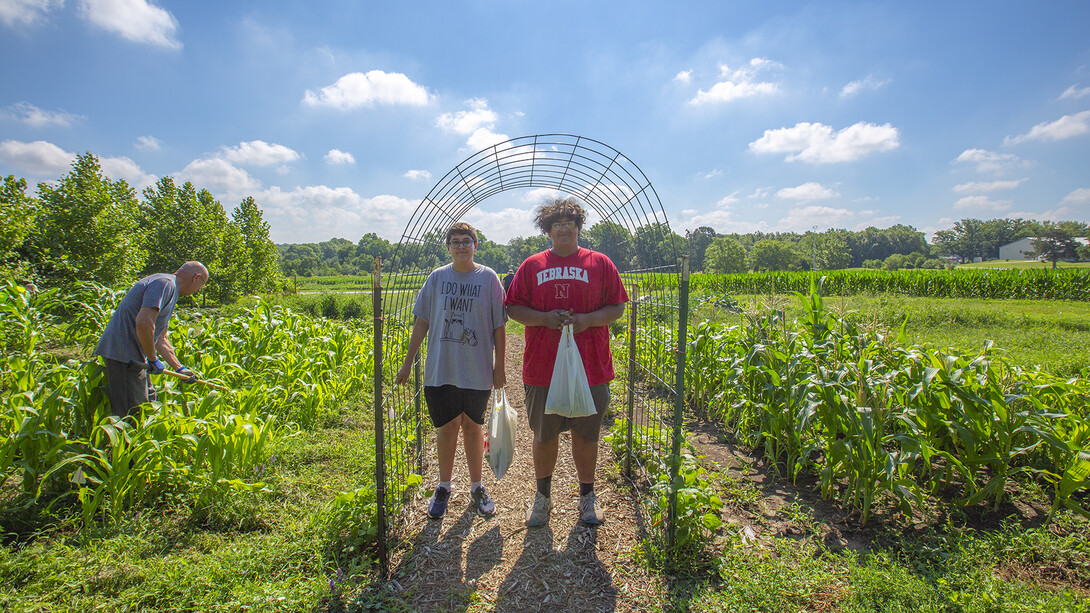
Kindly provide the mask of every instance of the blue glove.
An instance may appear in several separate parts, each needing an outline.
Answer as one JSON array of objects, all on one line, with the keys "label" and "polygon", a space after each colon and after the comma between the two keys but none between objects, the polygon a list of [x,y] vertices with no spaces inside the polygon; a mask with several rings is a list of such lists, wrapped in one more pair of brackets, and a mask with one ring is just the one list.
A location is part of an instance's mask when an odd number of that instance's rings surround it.
[{"label": "blue glove", "polygon": [[183,381],[187,384],[192,384],[198,382],[199,376],[195,372],[183,366],[177,370],[178,374],[186,375],[189,377]]},{"label": "blue glove", "polygon": [[150,374],[162,374],[166,367],[164,363],[157,358],[155,359],[147,361],[147,368]]}]

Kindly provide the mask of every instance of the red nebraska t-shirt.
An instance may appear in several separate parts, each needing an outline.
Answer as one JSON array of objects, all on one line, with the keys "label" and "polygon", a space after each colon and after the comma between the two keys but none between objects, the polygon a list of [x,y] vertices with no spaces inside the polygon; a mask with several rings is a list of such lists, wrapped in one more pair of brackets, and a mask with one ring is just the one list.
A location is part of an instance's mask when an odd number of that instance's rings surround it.
[{"label": "red nebraska t-shirt", "polygon": [[[622,304],[628,301],[628,296],[616,267],[606,255],[580,247],[577,252],[565,257],[558,256],[550,249],[528,257],[516,272],[504,304],[527,306],[539,311],[564,310],[572,309],[576,313],[589,313],[608,305]],[[528,385],[543,386],[549,385],[562,332],[542,326],[526,326],[523,368],[523,382]],[[575,339],[591,386],[607,383],[614,378],[608,326],[596,326],[576,334]]]}]

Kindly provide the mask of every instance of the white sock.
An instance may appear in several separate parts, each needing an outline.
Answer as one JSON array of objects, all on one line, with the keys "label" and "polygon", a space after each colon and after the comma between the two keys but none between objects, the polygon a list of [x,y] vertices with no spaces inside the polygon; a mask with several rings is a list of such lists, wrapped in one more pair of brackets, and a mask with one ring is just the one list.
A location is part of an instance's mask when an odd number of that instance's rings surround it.
[{"label": "white sock", "polygon": [[472,492],[479,488],[483,487],[482,482],[480,481],[475,481],[477,482],[472,482],[470,485],[470,492]]},{"label": "white sock", "polygon": [[447,489],[448,491],[452,491],[452,481],[439,481],[438,486]]}]

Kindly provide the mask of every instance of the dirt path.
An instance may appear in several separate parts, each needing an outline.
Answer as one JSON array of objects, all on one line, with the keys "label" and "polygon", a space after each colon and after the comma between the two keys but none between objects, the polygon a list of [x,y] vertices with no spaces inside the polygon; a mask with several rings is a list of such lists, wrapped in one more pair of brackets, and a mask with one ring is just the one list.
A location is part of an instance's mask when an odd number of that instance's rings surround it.
[{"label": "dirt path", "polygon": [[[524,526],[525,514],[536,488],[530,448],[532,435],[525,419],[524,395],[521,383],[523,340],[521,333],[507,335],[508,398],[520,416],[514,464],[502,480],[496,481],[486,466],[484,482],[498,508],[494,518],[479,518],[469,507],[468,477],[461,445],[455,464],[453,493],[447,515],[441,520],[429,520],[424,510],[428,498],[416,499],[407,532],[414,537],[391,555],[392,587],[402,592],[413,611],[483,611],[510,612],[551,610],[591,612],[647,610],[660,592],[656,578],[648,574],[641,564],[631,562],[630,553],[639,544],[633,503],[617,475],[610,449],[600,440],[596,484],[598,499],[606,513],[606,523],[594,528],[577,522],[578,483],[570,451],[570,435],[563,433],[553,484],[553,513],[548,526],[529,529]],[[426,471],[424,482],[430,492],[437,478],[432,467]],[[429,458],[434,467],[434,434]]]}]

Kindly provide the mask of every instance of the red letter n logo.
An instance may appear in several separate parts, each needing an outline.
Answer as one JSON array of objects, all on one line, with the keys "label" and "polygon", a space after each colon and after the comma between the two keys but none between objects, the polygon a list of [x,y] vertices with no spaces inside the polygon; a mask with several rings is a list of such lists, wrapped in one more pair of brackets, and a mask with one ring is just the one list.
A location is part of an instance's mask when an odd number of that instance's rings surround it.
[{"label": "red letter n logo", "polygon": [[568,299],[569,297],[570,284],[555,284],[556,292],[555,299]]}]

